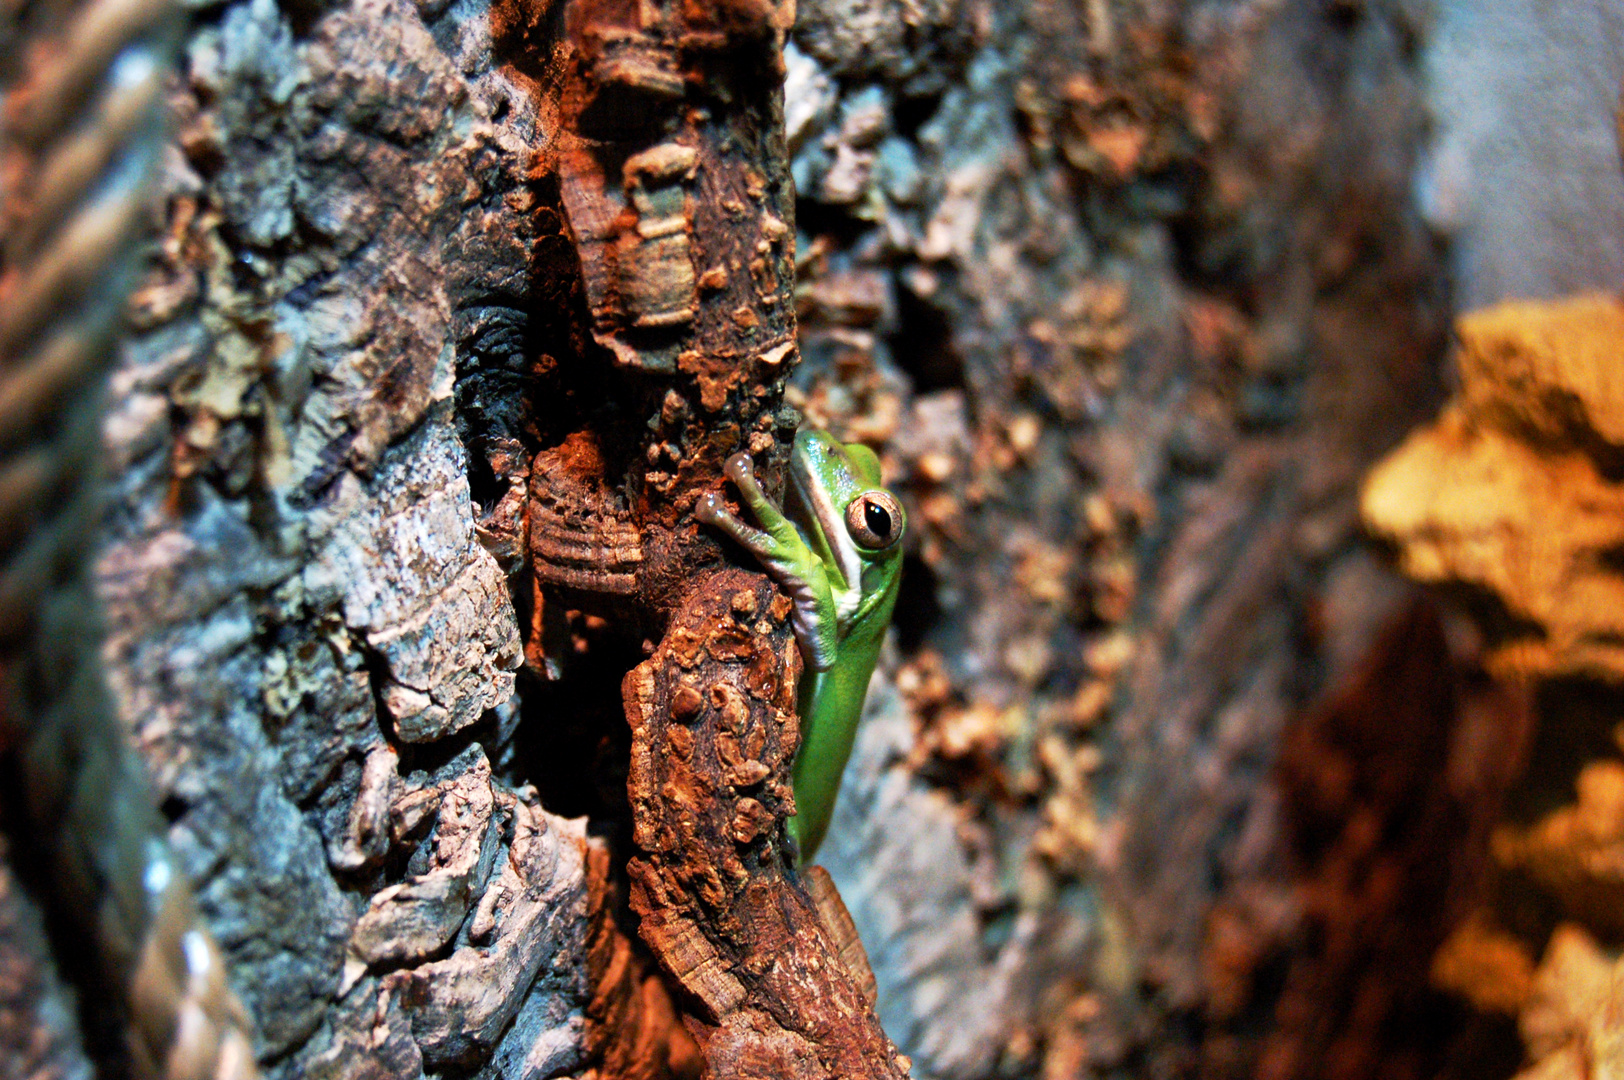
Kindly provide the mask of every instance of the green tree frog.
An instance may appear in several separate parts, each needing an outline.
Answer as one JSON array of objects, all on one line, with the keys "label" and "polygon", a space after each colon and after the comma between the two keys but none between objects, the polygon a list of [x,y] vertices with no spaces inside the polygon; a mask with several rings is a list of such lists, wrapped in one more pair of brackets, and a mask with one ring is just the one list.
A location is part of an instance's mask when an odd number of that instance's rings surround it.
[{"label": "green tree frog", "polygon": [[791,498],[787,503],[790,518],[765,495],[754,477],[749,456],[735,453],[723,468],[761,528],[751,527],[729,512],[714,493],[700,498],[694,516],[729,535],[751,552],[794,601],[792,624],[805,664],[798,695],[802,742],[791,772],[797,812],[788,822],[801,862],[809,864],[827,829],[868,686],[898,594],[906,517],[897,498],[880,486],[880,465],[875,453],[863,444],[841,444],[826,432],[804,429],[795,436],[790,459]]}]

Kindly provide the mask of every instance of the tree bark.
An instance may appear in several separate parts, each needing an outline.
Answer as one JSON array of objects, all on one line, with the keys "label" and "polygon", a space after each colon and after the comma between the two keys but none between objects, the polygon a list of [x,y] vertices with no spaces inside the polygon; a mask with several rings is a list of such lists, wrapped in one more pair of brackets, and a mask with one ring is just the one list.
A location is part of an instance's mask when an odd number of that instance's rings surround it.
[{"label": "tree bark", "polygon": [[[1427,960],[1470,908],[1514,761],[1462,757],[1473,732],[1522,737],[1525,705],[1481,681],[1457,619],[1389,570],[1358,529],[1358,486],[1367,470],[1438,404],[1448,300],[1437,245],[1411,208],[1424,23],[1408,3],[808,0],[702,4],[676,0],[239,0],[199,10],[171,94],[181,122],[105,423],[113,485],[98,568],[107,674],[274,1076],[922,1076],[1434,1076],[1493,1062],[1495,1032],[1428,985]],[[742,554],[691,520],[729,453],[749,451],[771,487],[799,417],[877,448],[912,522],[893,647],[882,662],[822,861],[835,888],[786,864],[795,660],[782,602]],[[46,987],[61,952],[23,950],[9,929],[0,972]]]}]

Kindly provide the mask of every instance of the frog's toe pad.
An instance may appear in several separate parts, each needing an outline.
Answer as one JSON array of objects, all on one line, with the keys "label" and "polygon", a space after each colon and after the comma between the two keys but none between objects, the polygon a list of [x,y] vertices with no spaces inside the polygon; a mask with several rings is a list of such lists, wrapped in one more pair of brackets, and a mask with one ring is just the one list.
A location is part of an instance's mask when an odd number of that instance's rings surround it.
[{"label": "frog's toe pad", "polygon": [[731,516],[716,493],[712,492],[700,496],[695,503],[693,514],[701,522],[710,525],[719,525]]}]

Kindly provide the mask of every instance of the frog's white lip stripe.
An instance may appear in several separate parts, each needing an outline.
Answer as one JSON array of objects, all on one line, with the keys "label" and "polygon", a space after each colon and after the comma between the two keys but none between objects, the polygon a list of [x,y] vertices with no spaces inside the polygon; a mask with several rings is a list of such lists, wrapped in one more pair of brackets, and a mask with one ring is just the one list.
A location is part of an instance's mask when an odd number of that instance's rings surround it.
[{"label": "frog's white lip stripe", "polygon": [[[860,561],[854,545],[845,530],[843,521],[822,484],[811,483],[803,459],[798,455],[792,455],[790,477],[803,504],[812,509],[823,531],[825,539],[838,565],[845,582],[845,592],[854,592],[859,588],[861,571]],[[839,602],[841,597],[837,597],[837,607],[844,608]]]}]

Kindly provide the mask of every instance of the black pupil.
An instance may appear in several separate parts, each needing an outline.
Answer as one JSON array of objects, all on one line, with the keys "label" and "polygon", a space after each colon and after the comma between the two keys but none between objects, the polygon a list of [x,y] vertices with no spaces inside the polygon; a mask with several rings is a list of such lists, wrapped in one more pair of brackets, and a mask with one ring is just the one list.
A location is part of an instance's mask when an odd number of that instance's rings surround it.
[{"label": "black pupil", "polygon": [[883,507],[872,501],[867,501],[864,506],[865,524],[870,532],[883,539],[889,537],[892,526],[892,517]]}]

